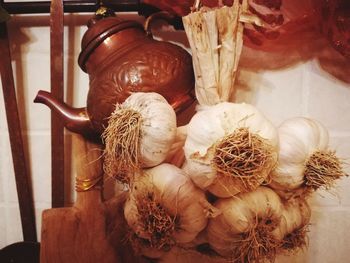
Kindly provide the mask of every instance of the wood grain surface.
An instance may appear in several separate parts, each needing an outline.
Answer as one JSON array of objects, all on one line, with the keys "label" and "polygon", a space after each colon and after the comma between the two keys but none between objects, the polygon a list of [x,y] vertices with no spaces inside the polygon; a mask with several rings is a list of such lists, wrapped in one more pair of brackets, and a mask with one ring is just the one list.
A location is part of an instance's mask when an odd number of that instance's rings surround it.
[{"label": "wood grain surface", "polygon": [[[112,262],[117,263],[131,262],[136,263],[146,262],[145,260],[135,257],[127,241],[127,236],[126,223],[123,216],[123,205],[126,197],[125,193],[122,194],[105,202],[102,199],[102,188],[96,187],[88,191],[77,192],[77,199],[75,205],[72,207],[50,209],[43,212],[42,223],[41,250],[41,263],[91,263],[99,262],[106,263]],[[73,137],[73,152],[75,159],[74,163],[77,172],[76,177],[80,180],[87,180],[96,178],[102,174],[101,146],[86,140],[78,134]]]},{"label": "wood grain surface", "polygon": [[[64,16],[63,9],[63,0],[52,0],[50,10],[50,66],[51,88],[52,95],[62,102],[64,98],[64,82],[63,59],[63,40],[64,36],[63,29],[63,20]],[[51,151],[52,155],[51,159],[52,195],[52,207],[64,207],[64,137],[64,126],[59,115],[53,111],[51,113]]]},{"label": "wood grain surface", "polygon": [[5,107],[9,133],[12,156],[15,175],[17,192],[19,203],[22,227],[24,241],[35,242],[37,241],[33,198],[29,174],[27,171],[26,160],[24,150],[23,141],[17,103],[15,86],[14,84],[13,71],[11,65],[11,59],[8,36],[6,22],[2,22],[0,25],[0,70],[2,85]]}]

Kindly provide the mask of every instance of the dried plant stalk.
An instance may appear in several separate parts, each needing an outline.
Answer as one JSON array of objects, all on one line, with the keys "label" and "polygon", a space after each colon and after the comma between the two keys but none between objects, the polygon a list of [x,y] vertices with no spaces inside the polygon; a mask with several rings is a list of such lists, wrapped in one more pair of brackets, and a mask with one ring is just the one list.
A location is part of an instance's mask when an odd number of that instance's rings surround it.
[{"label": "dried plant stalk", "polygon": [[[196,86],[195,90],[197,99],[201,105],[212,105],[220,102],[219,96],[217,92],[217,78],[218,72],[214,65],[218,63],[214,50],[217,50],[217,40],[213,34],[209,34],[208,26],[213,27],[215,12],[213,11],[208,12],[204,17],[204,13],[199,11],[191,14],[183,18],[184,27],[188,37],[192,52],[194,72],[195,72]],[[210,28],[211,33],[217,31]],[[216,44],[213,48],[211,44]],[[213,40],[209,40],[211,36]],[[207,17],[208,23],[206,20]]]},{"label": "dried plant stalk", "polygon": [[218,91],[221,101],[229,101],[231,97],[232,93],[240,56],[243,44],[243,35],[239,33],[243,31],[243,25],[239,21],[239,17],[240,7],[238,1],[235,1],[233,8],[225,7],[221,8],[217,10],[217,21],[219,34],[220,56],[220,73],[219,71],[220,76],[218,86]]},{"label": "dried plant stalk", "polygon": [[243,24],[240,22],[253,23],[261,25],[261,21],[257,18],[247,13],[248,7],[247,0],[243,0],[241,5],[237,0],[231,7],[225,6],[214,9],[203,8],[184,17],[183,22],[188,39],[191,47],[196,81],[196,95],[200,105],[213,105],[223,101],[231,101],[234,89],[234,82],[236,77],[239,59],[241,54],[243,43]]}]

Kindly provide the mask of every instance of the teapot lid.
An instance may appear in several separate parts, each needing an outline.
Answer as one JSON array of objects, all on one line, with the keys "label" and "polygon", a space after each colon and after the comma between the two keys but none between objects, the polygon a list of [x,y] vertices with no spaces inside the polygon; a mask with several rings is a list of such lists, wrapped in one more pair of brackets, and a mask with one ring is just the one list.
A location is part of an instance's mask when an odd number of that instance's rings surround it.
[{"label": "teapot lid", "polygon": [[143,30],[143,26],[139,23],[135,21],[128,20],[124,20],[117,17],[111,10],[104,7],[100,7],[96,12],[94,17],[89,20],[87,24],[88,28],[83,37],[81,43],[81,53],[79,54],[78,63],[82,70],[86,72],[85,64],[89,56],[105,39],[118,32],[128,28],[133,28],[137,27]]}]

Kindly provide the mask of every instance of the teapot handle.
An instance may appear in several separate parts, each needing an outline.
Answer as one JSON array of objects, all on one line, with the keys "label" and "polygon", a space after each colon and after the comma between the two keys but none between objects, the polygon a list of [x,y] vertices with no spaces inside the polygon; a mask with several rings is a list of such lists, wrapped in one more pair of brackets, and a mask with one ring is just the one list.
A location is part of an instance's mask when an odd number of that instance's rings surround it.
[{"label": "teapot handle", "polygon": [[158,12],[151,15],[146,19],[143,26],[145,31],[148,36],[152,37],[152,24],[154,20],[162,19],[169,23],[170,24],[174,21],[175,17],[176,16],[166,11],[160,11],[162,12]]}]

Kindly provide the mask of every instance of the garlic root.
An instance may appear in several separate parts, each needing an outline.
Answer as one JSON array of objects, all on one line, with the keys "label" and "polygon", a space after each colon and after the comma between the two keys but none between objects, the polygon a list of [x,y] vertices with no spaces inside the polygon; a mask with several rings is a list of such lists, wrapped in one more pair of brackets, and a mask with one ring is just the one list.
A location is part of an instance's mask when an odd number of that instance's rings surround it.
[{"label": "garlic root", "polygon": [[[268,141],[257,134],[252,134],[247,127],[237,129],[231,134],[221,139],[215,147],[214,157],[212,160],[212,164],[214,168],[218,173],[220,178],[227,176],[232,178],[232,184],[243,184],[243,189],[239,189],[243,192],[251,191],[257,188],[264,180],[269,180],[264,175],[264,170],[271,170],[276,158],[275,149],[270,145]],[[238,179],[240,182],[236,183]]]},{"label": "garlic root", "polygon": [[315,151],[309,158],[306,163],[305,167],[304,178],[306,186],[316,190],[321,187],[328,189],[334,186],[335,180],[340,178],[346,175],[342,168],[342,164],[339,158],[336,156],[335,151],[325,150],[323,151]]},{"label": "garlic root", "polygon": [[117,105],[115,110],[109,118],[108,126],[102,134],[103,139],[106,145],[104,153],[105,157],[104,162],[104,170],[106,174],[111,175],[120,182],[125,183],[129,183],[128,174],[136,172],[139,168],[140,164],[139,158],[140,154],[140,145],[142,118],[141,113],[129,108],[123,108],[119,105]]}]

